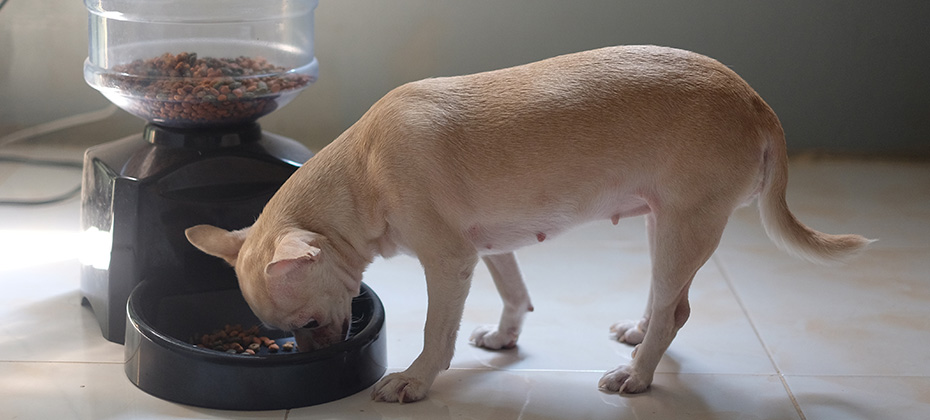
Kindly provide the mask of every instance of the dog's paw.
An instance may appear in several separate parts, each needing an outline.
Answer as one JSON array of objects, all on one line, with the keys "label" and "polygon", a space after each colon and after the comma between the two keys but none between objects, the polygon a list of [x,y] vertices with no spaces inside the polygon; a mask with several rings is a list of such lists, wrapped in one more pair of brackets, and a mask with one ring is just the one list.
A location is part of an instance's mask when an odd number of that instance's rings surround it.
[{"label": "dog's paw", "polygon": [[476,346],[488,349],[496,350],[501,349],[507,349],[515,347],[519,335],[515,333],[503,333],[498,330],[497,326],[492,326],[488,325],[479,327],[474,330],[470,337],[470,342]]},{"label": "dog's paw", "polygon": [[607,372],[600,380],[598,386],[601,391],[621,394],[626,393],[631,394],[640,393],[646,390],[651,383],[651,378],[646,379],[635,373],[630,366],[621,366],[613,370]]},{"label": "dog's paw", "polygon": [[418,401],[425,398],[429,388],[429,385],[418,379],[403,372],[398,372],[387,375],[374,385],[371,396],[373,400],[381,402],[395,402],[406,403]]},{"label": "dog's paw", "polygon": [[620,342],[635,345],[640,344],[643,340],[645,336],[644,321],[627,321],[613,324],[610,328],[610,337]]}]

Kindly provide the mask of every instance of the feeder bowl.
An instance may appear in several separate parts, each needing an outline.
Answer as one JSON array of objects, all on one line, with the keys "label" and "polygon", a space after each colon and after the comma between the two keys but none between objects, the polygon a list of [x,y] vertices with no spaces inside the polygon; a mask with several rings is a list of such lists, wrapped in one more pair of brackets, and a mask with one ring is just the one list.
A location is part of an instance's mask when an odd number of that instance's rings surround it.
[{"label": "feeder bowl", "polygon": [[[367,388],[376,382],[386,371],[386,348],[383,305],[377,295],[366,284],[362,285],[360,295],[352,301],[353,322],[346,340],[328,347],[310,352],[282,351],[273,354],[264,349],[256,355],[234,354],[194,346],[191,342],[228,324],[262,325],[243,298],[238,288],[207,292],[180,294],[155,282],[143,281],[134,290],[128,299],[126,316],[125,371],[131,381],[147,393],[166,400],[199,407],[233,410],[274,410],[316,405],[349,396]],[[261,329],[260,334],[274,340],[280,345],[294,340],[287,332]]]}]

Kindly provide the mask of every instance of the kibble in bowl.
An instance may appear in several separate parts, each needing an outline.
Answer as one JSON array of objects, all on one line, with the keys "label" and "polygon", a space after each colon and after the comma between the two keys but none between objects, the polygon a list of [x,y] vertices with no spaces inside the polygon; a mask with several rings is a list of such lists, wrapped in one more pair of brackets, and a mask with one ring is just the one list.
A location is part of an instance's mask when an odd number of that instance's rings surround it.
[{"label": "kibble in bowl", "polygon": [[195,334],[190,341],[195,347],[232,354],[251,355],[260,355],[273,354],[281,352],[286,353],[295,352],[296,346],[292,337],[277,339],[273,339],[261,334],[258,324],[245,329],[241,324],[231,325],[227,323],[224,327],[201,335]]},{"label": "kibble in bowl", "polygon": [[256,120],[290,101],[304,88],[314,81],[313,76],[275,65],[263,58],[242,56],[231,58],[199,57],[195,52],[183,52],[178,54],[167,53],[148,59],[138,59],[125,64],[117,65],[106,71],[96,72],[91,84],[123,109],[150,122],[172,127],[189,128],[242,124]]}]

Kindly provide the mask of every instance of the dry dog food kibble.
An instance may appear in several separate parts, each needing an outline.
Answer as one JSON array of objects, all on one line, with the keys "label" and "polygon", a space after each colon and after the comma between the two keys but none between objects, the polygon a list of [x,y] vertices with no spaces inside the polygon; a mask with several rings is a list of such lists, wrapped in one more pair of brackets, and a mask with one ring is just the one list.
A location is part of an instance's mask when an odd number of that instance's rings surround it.
[{"label": "dry dog food kibble", "polygon": [[280,346],[267,336],[259,336],[259,326],[255,326],[245,329],[240,325],[228,325],[209,334],[204,334],[191,340],[196,347],[234,354],[243,354],[254,355],[259,353],[264,346],[271,353],[276,353],[283,348],[287,353],[296,350],[294,343],[289,341]]},{"label": "dry dog food kibble", "polygon": [[103,75],[103,83],[106,87],[118,89],[122,94],[137,99],[126,106],[128,110],[152,121],[177,126],[192,126],[208,124],[225,124],[249,122],[274,110],[277,106],[276,100],[280,94],[305,87],[312,81],[309,75],[288,73],[288,69],[271,64],[262,58],[239,57],[235,58],[198,58],[196,53],[184,52],[176,55],[167,53],[147,60],[136,60],[124,65],[113,66],[113,73]]}]

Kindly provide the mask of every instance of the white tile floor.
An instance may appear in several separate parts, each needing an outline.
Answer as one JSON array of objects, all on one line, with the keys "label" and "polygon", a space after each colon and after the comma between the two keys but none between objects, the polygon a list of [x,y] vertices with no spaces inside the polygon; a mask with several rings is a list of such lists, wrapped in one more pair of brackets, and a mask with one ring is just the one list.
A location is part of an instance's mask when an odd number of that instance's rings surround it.
[{"label": "white tile floor", "polygon": [[[330,419],[339,418],[378,419],[922,419],[930,418],[930,219],[930,164],[794,159],[788,200],[796,214],[812,227],[832,233],[857,233],[881,240],[861,258],[843,266],[821,267],[796,260],[778,251],[764,236],[755,207],[740,209],[733,216],[718,252],[699,273],[692,291],[693,315],[660,364],[653,388],[643,395],[621,396],[602,393],[595,386],[603,371],[630,360],[630,347],[607,339],[607,327],[616,320],[638,318],[645,303],[649,265],[642,219],[627,219],[615,227],[606,221],[589,225],[518,253],[536,309],[528,318],[518,349],[493,353],[468,345],[467,334],[477,325],[496,322],[501,307],[486,269],[477,269],[451,371],[441,374],[426,401],[402,406],[371,402],[365,392],[326,405],[270,412],[237,412],[208,410],[162,401],[135,388],[122,373],[123,347],[103,340],[91,311],[81,305],[77,259],[78,201],[37,208],[0,208],[0,418],[71,419],[210,418]],[[388,362],[391,371],[401,370],[418,355],[426,304],[423,278],[417,262],[409,257],[375,261],[365,278],[383,300],[387,312]],[[78,173],[0,164],[0,196],[41,196],[65,190],[80,179]],[[31,150],[37,154],[80,158],[81,150]]]}]

